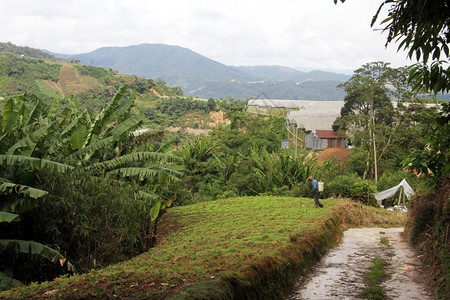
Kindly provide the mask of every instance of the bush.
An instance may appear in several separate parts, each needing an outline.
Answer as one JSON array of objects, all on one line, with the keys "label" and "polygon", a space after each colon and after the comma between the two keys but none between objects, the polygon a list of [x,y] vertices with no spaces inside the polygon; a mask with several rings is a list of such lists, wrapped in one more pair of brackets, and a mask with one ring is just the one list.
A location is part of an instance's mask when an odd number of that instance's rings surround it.
[{"label": "bush", "polygon": [[335,158],[331,159],[325,160],[323,164],[315,166],[312,176],[319,181],[320,180],[324,181],[325,182],[329,182],[335,178],[337,177],[335,176],[343,175],[343,171],[345,173],[344,164],[340,162]]},{"label": "bush", "polygon": [[418,194],[413,200],[408,212],[408,219],[405,227],[405,231],[412,242],[420,252],[424,253],[424,260],[431,271],[431,276],[435,282],[437,299],[449,299],[450,295],[450,251],[448,239],[450,216],[450,185],[447,177],[444,185],[434,191],[424,192]]},{"label": "bush", "polygon": [[358,200],[368,205],[376,205],[376,201],[374,199],[371,195],[376,192],[376,187],[374,184],[367,180],[361,180],[354,182],[351,189],[350,190],[350,197],[355,200]]},{"label": "bush", "polygon": [[298,184],[294,185],[292,189],[292,193],[294,197],[308,197],[309,193],[309,192],[311,189],[311,184],[308,182],[299,182]]},{"label": "bush", "polygon": [[363,176],[365,170],[367,166],[367,151],[363,149],[359,148],[355,148],[352,152],[348,157],[348,159],[346,163],[346,168],[348,173],[356,173],[360,176]]},{"label": "bush", "polygon": [[322,193],[325,198],[334,197],[338,197],[351,198],[362,202],[371,205],[375,204],[374,198],[369,195],[375,193],[376,189],[375,185],[371,183],[367,180],[363,180],[356,174],[352,174],[350,175],[345,175],[337,176],[329,182],[325,182],[324,192]]},{"label": "bush", "polygon": [[59,174],[58,176],[46,175],[41,175],[40,188],[49,191],[49,195],[44,199],[34,215],[34,236],[43,236],[47,244],[57,244],[61,250],[67,253],[69,260],[77,266],[79,271],[103,266],[130,258],[146,250],[150,245],[151,224],[149,214],[150,205],[149,201],[135,197],[135,190],[131,185],[88,176],[84,174]]},{"label": "bush", "polygon": [[293,196],[294,193],[293,192],[290,188],[289,186],[285,185],[284,186],[280,188],[276,187],[273,190],[273,195],[276,196]]}]

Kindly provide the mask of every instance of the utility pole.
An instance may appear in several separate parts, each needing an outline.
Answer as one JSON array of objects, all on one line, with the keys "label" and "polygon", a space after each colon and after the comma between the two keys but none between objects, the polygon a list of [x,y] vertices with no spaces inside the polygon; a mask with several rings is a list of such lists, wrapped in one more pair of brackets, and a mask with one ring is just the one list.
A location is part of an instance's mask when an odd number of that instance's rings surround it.
[{"label": "utility pole", "polygon": [[297,130],[297,124],[295,124],[294,126],[295,134],[294,132],[295,144],[294,142],[295,148],[295,152],[294,150],[295,156],[295,160],[297,160],[297,151],[298,145]]},{"label": "utility pole", "polygon": [[371,101],[371,106],[370,110],[371,112],[371,121],[370,132],[372,136],[373,146],[374,156],[373,154],[374,162],[374,172],[375,182],[379,181],[378,180],[377,163],[377,152],[376,148],[375,129],[375,123],[374,110],[374,106],[373,95]]}]

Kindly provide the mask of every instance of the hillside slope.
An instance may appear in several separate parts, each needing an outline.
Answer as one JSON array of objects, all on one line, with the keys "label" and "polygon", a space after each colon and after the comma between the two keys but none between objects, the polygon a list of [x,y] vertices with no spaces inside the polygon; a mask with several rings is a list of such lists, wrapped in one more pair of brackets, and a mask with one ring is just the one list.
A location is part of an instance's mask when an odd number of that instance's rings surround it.
[{"label": "hillside slope", "polygon": [[145,95],[170,96],[178,96],[182,95],[182,91],[177,88],[172,88],[168,86],[162,81],[157,81],[146,79],[132,75],[126,75],[120,74],[110,69],[66,63],[49,59],[34,58],[7,52],[0,52],[0,98],[6,99],[10,97],[14,97],[20,94],[33,94],[45,101],[50,101],[56,97],[63,98],[73,95],[83,104],[98,106],[99,102],[108,101],[120,85],[126,84],[132,89],[138,92],[138,98]]},{"label": "hillside slope", "polygon": [[80,63],[83,64],[115,69],[122,73],[134,74],[148,78],[161,78],[170,84],[183,87],[187,87],[189,82],[194,82],[207,80],[212,81],[247,80],[251,80],[252,76],[246,74],[228,67],[220,63],[203,56],[186,48],[159,44],[140,44],[140,45],[121,47],[108,47],[100,48],[89,53],[70,55],[56,55],[62,57],[79,59]]},{"label": "hillside slope", "polygon": [[159,245],[134,259],[85,274],[67,278],[61,278],[53,282],[37,284],[0,293],[0,297],[25,298],[67,299],[104,298],[137,298],[164,299],[176,295],[177,299],[219,299],[217,295],[237,299],[276,299],[329,248],[339,240],[342,226],[398,226],[404,224],[405,216],[399,213],[364,206],[344,199],[334,200],[324,200],[325,209],[314,209],[311,199],[302,198],[261,196],[253,197],[232,198],[180,207],[170,208],[159,223]]}]

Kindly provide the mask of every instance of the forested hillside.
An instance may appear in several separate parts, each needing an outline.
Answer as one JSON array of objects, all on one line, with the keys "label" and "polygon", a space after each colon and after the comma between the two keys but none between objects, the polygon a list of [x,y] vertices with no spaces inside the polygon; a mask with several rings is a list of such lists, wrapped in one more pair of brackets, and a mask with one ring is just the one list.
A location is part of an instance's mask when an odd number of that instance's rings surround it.
[{"label": "forested hillside", "polygon": [[[136,92],[138,99],[161,96],[182,96],[182,90],[170,87],[160,80],[155,81],[132,75],[119,74],[115,70],[55,61],[51,59],[34,58],[23,55],[19,55],[8,52],[0,52],[0,97],[4,99],[21,94],[33,94],[45,101],[50,101],[55,98],[62,99],[72,96],[85,107],[97,110],[104,106],[120,85],[126,84],[132,90]],[[35,56],[41,52],[34,52],[30,54]],[[21,52],[14,48],[14,52]]]},{"label": "forested hillside", "polygon": [[29,57],[47,59],[54,59],[56,58],[52,55],[42,50],[37,49],[28,47],[26,46],[17,46],[9,42],[7,43],[0,42],[0,52],[7,52],[19,55],[23,55]]}]

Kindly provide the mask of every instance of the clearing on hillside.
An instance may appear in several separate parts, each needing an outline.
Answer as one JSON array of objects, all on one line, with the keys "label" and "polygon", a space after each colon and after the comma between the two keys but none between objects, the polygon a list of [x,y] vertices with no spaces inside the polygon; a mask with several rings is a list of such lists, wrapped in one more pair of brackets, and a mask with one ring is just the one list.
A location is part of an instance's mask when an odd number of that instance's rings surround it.
[{"label": "clearing on hillside", "polygon": [[324,150],[317,156],[317,158],[319,163],[323,163],[325,160],[330,159],[336,158],[339,161],[344,163],[348,160],[348,156],[352,153],[352,149],[339,148],[328,148]]}]

